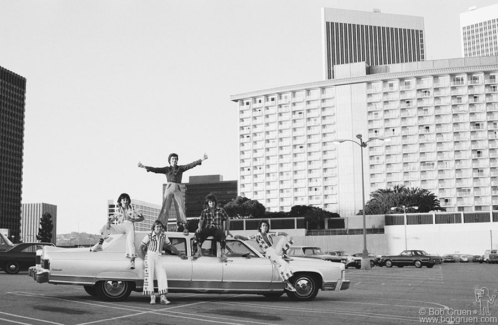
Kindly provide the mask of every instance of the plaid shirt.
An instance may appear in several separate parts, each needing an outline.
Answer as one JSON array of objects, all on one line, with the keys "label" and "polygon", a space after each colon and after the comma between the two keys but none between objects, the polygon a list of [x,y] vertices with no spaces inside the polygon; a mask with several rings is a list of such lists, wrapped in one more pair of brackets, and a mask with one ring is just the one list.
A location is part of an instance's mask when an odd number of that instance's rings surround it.
[{"label": "plaid shirt", "polygon": [[223,229],[223,221],[226,221],[229,217],[226,212],[223,208],[218,208],[218,207],[213,210],[209,208],[203,210],[199,219],[204,221],[203,227],[207,228],[216,228],[224,230]]}]

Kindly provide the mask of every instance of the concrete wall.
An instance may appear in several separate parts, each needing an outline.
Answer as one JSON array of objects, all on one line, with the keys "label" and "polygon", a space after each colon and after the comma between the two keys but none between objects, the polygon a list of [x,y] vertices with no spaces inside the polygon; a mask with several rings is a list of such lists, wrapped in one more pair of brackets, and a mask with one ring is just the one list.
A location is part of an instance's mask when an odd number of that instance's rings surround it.
[{"label": "concrete wall", "polygon": [[[406,230],[406,237],[407,249],[418,249],[425,250],[430,253],[442,255],[452,253],[459,253],[479,255],[483,255],[486,249],[498,249],[498,223],[494,222],[484,223],[440,224],[424,225],[407,225]],[[320,246],[323,250],[343,250],[351,254],[363,251],[363,235],[310,236],[306,236],[303,228],[293,230],[283,230],[293,237],[296,245]],[[385,226],[385,234],[367,234],[367,250],[371,253],[380,255],[397,254],[405,249],[405,225]],[[232,231],[232,234],[250,235],[256,231]]]}]

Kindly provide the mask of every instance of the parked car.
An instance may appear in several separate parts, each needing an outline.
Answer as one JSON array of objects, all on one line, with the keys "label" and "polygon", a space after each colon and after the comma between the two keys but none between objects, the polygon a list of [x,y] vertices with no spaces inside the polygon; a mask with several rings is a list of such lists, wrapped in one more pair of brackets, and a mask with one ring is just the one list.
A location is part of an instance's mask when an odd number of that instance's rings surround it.
[{"label": "parked car", "polygon": [[312,246],[293,246],[289,249],[288,254],[288,256],[294,257],[298,257],[314,259],[319,259],[331,262],[335,262],[337,261],[337,257],[328,254],[323,252],[320,247]]},{"label": "parked car", "polygon": [[498,250],[496,249],[492,249],[490,250],[486,250],[484,254],[484,262],[491,264],[496,263],[498,263]]},{"label": "parked car", "polygon": [[456,261],[454,256],[450,254],[445,254],[447,255],[443,255],[443,262],[446,263],[455,263]]},{"label": "parked car", "polygon": [[436,264],[438,264],[440,260],[439,256],[433,256],[422,250],[404,250],[398,255],[382,256],[379,262],[379,266],[385,266],[389,268],[395,265],[399,267],[410,266],[414,266],[418,268],[425,266],[428,268],[432,268]]},{"label": "parked car", "polygon": [[[363,254],[364,253],[356,253],[352,255],[354,260],[353,261],[351,264],[346,266],[353,266],[360,270],[361,266],[361,262]],[[378,264],[379,259],[380,261],[380,257],[371,253],[369,253],[368,256],[370,260],[370,266],[373,267]]]},{"label": "parked car", "polygon": [[5,234],[1,233],[0,234],[0,251],[5,251],[13,247],[14,245],[8,238]]},{"label": "parked car", "polygon": [[484,260],[483,256],[481,255],[474,255],[473,258],[472,262],[473,261],[475,263],[480,263],[482,264]]},{"label": "parked car", "polygon": [[5,273],[12,274],[17,274],[21,270],[28,270],[28,268],[36,264],[36,251],[41,248],[45,246],[56,246],[52,243],[44,243],[41,242],[37,243],[22,243],[15,245],[9,249],[0,253],[0,266],[4,271]]},{"label": "parked car", "polygon": [[347,268],[349,264],[353,263],[354,261],[353,257],[349,254],[343,251],[327,251],[324,253],[329,255],[334,259],[330,260],[334,262],[339,262],[345,264],[346,268]]},{"label": "parked car", "polygon": [[[259,294],[269,297],[279,297],[285,292],[290,299],[302,301],[314,299],[319,290],[347,290],[351,282],[345,279],[345,269],[343,264],[326,262],[318,259],[306,259],[296,257],[289,261],[293,274],[290,280],[296,289],[296,293],[283,290],[285,286],[280,277],[277,268],[255,248],[246,242],[227,238],[227,258],[225,262],[220,262],[218,245],[212,243],[210,237],[202,244],[203,256],[197,259],[192,259],[194,234],[185,235],[178,232],[166,233],[179,252],[188,255],[185,261],[167,250],[160,258],[167,272],[169,292],[206,293],[230,293]],[[88,294],[110,301],[121,301],[126,299],[132,291],[142,292],[144,284],[143,258],[137,257],[134,270],[129,269],[129,260],[124,257],[126,235],[112,235],[103,243],[103,252],[90,252],[88,248],[69,248],[45,247],[40,253],[40,264],[30,268],[29,274],[39,283],[64,284],[81,285]],[[137,231],[135,237],[135,243],[137,247],[147,232]]]}]

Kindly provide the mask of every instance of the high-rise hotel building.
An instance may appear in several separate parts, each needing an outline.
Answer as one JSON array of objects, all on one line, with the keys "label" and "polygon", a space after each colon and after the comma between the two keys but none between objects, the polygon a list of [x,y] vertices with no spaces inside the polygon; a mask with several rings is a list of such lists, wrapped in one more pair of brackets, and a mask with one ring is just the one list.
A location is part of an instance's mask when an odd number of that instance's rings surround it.
[{"label": "high-rise hotel building", "polygon": [[434,193],[448,211],[478,211],[489,210],[498,203],[498,56],[418,62],[370,67],[363,62],[335,67],[336,79],[256,91],[232,96],[239,112],[239,146],[240,164],[239,195],[260,201],[270,211],[289,211],[293,205],[313,205],[339,214],[345,218],[362,210],[361,147],[351,142],[335,143],[337,139],[359,140],[355,137],[360,133],[364,140],[381,137],[389,138],[389,142],[372,139],[364,150],[365,196],[368,201],[371,191],[402,185],[427,189]]},{"label": "high-rise hotel building", "polygon": [[462,13],[460,15],[460,22],[462,45],[462,54],[464,57],[487,56],[498,55],[498,4],[493,5],[481,8],[471,7],[468,12]]},{"label": "high-rise hotel building", "polygon": [[324,79],[335,79],[333,66],[358,62],[365,62],[372,66],[419,61],[423,61],[425,57],[424,21],[422,17],[380,13],[380,11],[368,12],[329,8],[322,8],[322,30]]},{"label": "high-rise hotel building", "polygon": [[6,69],[0,67],[0,228],[5,228],[10,230],[10,234],[16,243],[20,238],[21,212],[22,180],[25,106],[26,79]]}]

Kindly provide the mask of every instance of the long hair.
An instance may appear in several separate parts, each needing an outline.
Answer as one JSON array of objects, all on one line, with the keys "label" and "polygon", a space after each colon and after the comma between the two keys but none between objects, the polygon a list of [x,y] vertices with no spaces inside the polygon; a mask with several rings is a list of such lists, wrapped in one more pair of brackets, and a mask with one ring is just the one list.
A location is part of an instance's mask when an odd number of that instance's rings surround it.
[{"label": "long hair", "polygon": [[124,198],[126,198],[127,199],[130,206],[131,206],[131,200],[130,196],[126,193],[122,193],[118,198],[117,202],[118,202],[117,204],[118,206],[123,208],[121,204],[121,200]]},{"label": "long hair", "polygon": [[165,229],[164,224],[159,220],[157,220],[152,224],[151,231],[154,232],[155,228],[156,225],[160,225],[162,228],[164,232]]}]

